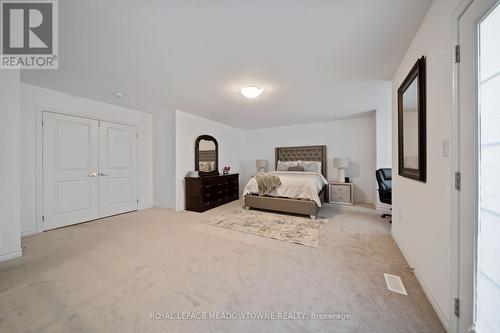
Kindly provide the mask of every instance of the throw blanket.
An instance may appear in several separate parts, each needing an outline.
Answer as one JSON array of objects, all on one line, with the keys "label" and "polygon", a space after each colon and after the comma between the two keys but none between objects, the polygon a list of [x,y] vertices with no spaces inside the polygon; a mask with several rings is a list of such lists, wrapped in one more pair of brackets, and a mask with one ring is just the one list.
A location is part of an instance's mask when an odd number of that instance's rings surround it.
[{"label": "throw blanket", "polygon": [[259,173],[254,176],[258,186],[258,194],[261,196],[266,195],[274,190],[277,186],[281,185],[281,181],[279,177],[277,176],[264,173]]}]

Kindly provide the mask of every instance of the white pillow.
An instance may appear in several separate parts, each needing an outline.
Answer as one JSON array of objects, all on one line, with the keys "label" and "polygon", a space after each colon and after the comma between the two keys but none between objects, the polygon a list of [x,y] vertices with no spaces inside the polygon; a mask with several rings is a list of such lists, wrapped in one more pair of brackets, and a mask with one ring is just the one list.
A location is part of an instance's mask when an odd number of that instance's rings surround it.
[{"label": "white pillow", "polygon": [[277,167],[277,171],[288,171],[289,166],[290,167],[293,167],[298,166],[298,162],[296,161],[278,161]]},{"label": "white pillow", "polygon": [[304,168],[304,171],[315,172],[321,173],[322,169],[322,162],[316,161],[298,161],[298,165]]}]

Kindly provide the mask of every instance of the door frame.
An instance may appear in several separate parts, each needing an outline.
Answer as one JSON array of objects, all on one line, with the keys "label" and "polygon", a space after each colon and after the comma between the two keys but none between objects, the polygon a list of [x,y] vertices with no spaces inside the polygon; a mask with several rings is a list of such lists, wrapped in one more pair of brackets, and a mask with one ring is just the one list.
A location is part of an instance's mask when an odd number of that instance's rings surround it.
[{"label": "door frame", "polygon": [[[452,56],[453,78],[452,107],[450,137],[450,162],[452,175],[450,184],[451,194],[451,248],[450,255],[451,263],[450,267],[451,269],[450,332],[459,332],[459,318],[454,313],[454,299],[460,299],[461,294],[460,277],[461,262],[460,257],[460,190],[455,189],[455,172],[461,172],[460,159],[461,148],[460,143],[460,132],[459,128],[460,124],[460,63],[455,61],[455,46],[460,44],[460,20],[475,0],[462,0],[459,4],[455,12],[452,17],[451,28],[453,46],[451,52]],[[475,176],[477,182],[479,161],[478,161],[477,146],[475,152]],[[477,239],[477,222],[474,228],[474,243]],[[473,267],[475,270],[477,261],[475,252],[474,257]],[[478,121],[477,114],[474,122],[477,131]],[[475,92],[477,98],[478,90],[476,85]],[[476,187],[475,193],[476,199],[478,195]],[[475,66],[478,66],[476,58]],[[477,145],[477,135],[475,144]]]},{"label": "door frame", "polygon": [[140,190],[143,188],[143,180],[140,176],[143,172],[143,167],[140,161],[141,148],[139,139],[141,136],[138,124],[134,123],[113,120],[113,119],[97,117],[83,114],[77,112],[63,111],[57,109],[36,104],[34,109],[36,125],[35,127],[36,131],[35,136],[36,136],[35,161],[36,166],[35,181],[35,214],[34,218],[36,226],[36,230],[23,234],[23,237],[31,234],[40,233],[46,230],[43,219],[44,212],[43,181],[44,174],[43,165],[43,113],[46,112],[95,120],[108,122],[128,126],[135,127],[138,135],[137,142],[137,197],[139,201],[138,206],[138,210],[142,210],[143,200]]},{"label": "door frame", "polygon": [[454,300],[460,296],[460,227],[459,211],[460,193],[455,187],[455,172],[460,172],[460,146],[459,115],[460,109],[459,96],[459,83],[460,71],[459,64],[455,60],[455,46],[460,43],[459,28],[460,20],[474,0],[462,0],[456,10],[452,17],[451,24],[452,39],[451,54],[453,81],[453,88],[452,97],[453,95],[452,107],[450,137],[450,155],[451,173],[450,177],[451,209],[451,248],[450,255],[451,263],[450,267],[451,273],[450,307],[449,311],[450,317],[450,332],[458,332],[459,326],[459,319],[454,313]]}]

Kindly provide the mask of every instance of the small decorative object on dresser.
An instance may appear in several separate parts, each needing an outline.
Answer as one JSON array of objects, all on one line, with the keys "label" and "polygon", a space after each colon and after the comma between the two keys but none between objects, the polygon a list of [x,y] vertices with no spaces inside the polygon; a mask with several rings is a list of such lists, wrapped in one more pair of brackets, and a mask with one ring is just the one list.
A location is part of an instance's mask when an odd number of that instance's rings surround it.
[{"label": "small decorative object on dresser", "polygon": [[185,195],[186,207],[185,209],[189,211],[202,212],[230,202],[239,199],[239,174],[230,174],[226,175],[218,175],[198,177],[185,177]]},{"label": "small decorative object on dresser", "polygon": [[348,183],[333,181],[329,181],[329,193],[330,203],[339,204],[349,205],[353,205],[354,200],[353,199],[353,183]]},{"label": "small decorative object on dresser", "polygon": [[223,171],[223,175],[228,175],[231,168],[229,165],[225,165],[227,166],[224,166]]},{"label": "small decorative object on dresser", "polygon": [[186,176],[187,177],[199,177],[199,172],[197,171],[189,171]]}]

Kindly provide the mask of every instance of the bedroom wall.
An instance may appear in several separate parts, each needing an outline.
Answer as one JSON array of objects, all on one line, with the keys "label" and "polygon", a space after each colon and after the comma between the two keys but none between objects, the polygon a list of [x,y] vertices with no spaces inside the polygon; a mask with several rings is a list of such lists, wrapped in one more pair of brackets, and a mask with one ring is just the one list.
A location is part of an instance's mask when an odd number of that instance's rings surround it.
[{"label": "bedroom wall", "polygon": [[397,152],[397,89],[419,57],[425,54],[427,61],[427,182],[423,183],[394,175],[393,181],[393,203],[392,234],[410,265],[414,267],[415,273],[434,308],[446,328],[450,328],[451,308],[451,277],[450,262],[452,222],[451,217],[451,187],[453,175],[449,158],[443,157],[442,150],[443,141],[450,139],[452,103],[453,62],[452,49],[454,44],[451,31],[454,13],[459,5],[460,0],[435,0],[432,5],[405,56],[393,78],[393,120],[392,125],[393,147],[393,166],[396,171],[398,167]]},{"label": "bedroom wall", "polygon": [[[377,146],[376,169],[385,168],[392,168],[392,82],[389,81],[382,85],[378,94],[380,98],[376,111],[376,134],[377,138],[376,141]],[[380,202],[378,195],[378,185],[374,177],[374,196],[376,199],[376,208],[385,212],[390,212],[390,207],[392,206]]]},{"label": "bedroom wall", "polygon": [[[219,148],[219,172],[226,165],[231,165],[231,172],[237,173],[241,171],[240,162],[241,156],[245,153],[242,149],[242,143],[243,131],[239,129],[197,116],[178,110],[175,111],[175,160],[176,166],[175,170],[176,178],[176,209],[180,210],[184,208],[185,199],[184,186],[184,178],[188,172],[194,170],[194,149],[196,138],[203,134],[211,135],[217,139]],[[244,185],[240,184],[241,189]],[[240,183],[243,178],[240,177]]]},{"label": "bedroom wall", "polygon": [[176,196],[175,185],[176,187],[175,170],[176,166],[175,159],[175,111],[159,110],[153,114],[153,143],[154,157],[153,161],[154,177],[154,190],[153,203],[154,207],[171,209],[176,207]]},{"label": "bedroom wall", "polygon": [[67,114],[117,122],[137,126],[139,137],[139,159],[138,163],[139,175],[139,205],[141,209],[151,207],[153,202],[153,151],[152,128],[152,115],[142,112],[55,91],[27,84],[21,84],[21,172],[23,176],[21,182],[21,198],[22,202],[21,217],[22,235],[36,233],[36,222],[38,218],[36,209],[36,107],[42,107],[50,111],[55,111]]},{"label": "bedroom wall", "polygon": [[392,82],[388,81],[384,86],[384,90],[380,92],[380,96],[384,96],[387,98],[382,99],[376,110],[376,119],[377,151],[377,168],[391,168],[392,164]]},{"label": "bedroom wall", "polygon": [[346,170],[346,176],[350,177],[355,186],[354,198],[356,202],[374,203],[375,186],[374,177],[376,165],[376,127],[375,112],[370,112],[357,117],[327,122],[253,130],[244,131],[244,154],[242,158],[242,177],[245,183],[251,178],[256,171],[256,159],[268,159],[271,170],[274,170],[275,147],[286,146],[319,145],[327,145],[328,171],[328,179],[336,178],[337,170],[333,168],[333,157],[349,157],[351,161],[350,168]]},{"label": "bedroom wall", "polygon": [[20,72],[17,70],[2,70],[0,77],[0,154],[1,158],[0,165],[0,261],[11,259],[21,255],[20,226],[20,149]]}]

